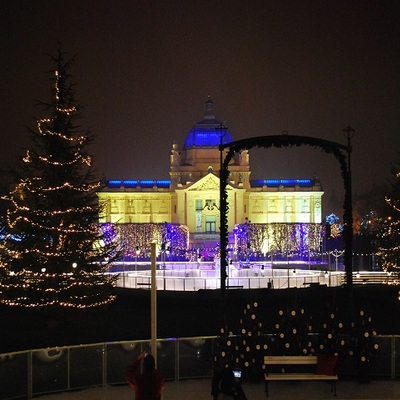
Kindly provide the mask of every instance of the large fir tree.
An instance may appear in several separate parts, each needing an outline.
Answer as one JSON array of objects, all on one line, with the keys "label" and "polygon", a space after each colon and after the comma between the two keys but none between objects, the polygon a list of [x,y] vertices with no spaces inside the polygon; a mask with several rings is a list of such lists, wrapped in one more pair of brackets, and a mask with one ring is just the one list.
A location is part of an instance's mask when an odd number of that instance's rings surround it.
[{"label": "large fir tree", "polygon": [[98,223],[99,209],[96,192],[101,186],[91,167],[91,156],[86,150],[93,137],[89,131],[83,131],[78,124],[82,109],[75,99],[75,91],[69,74],[72,60],[65,61],[61,50],[56,57],[51,58],[54,69],[52,73],[52,93],[50,103],[43,103],[46,118],[38,120],[36,129],[30,129],[29,133],[32,138],[32,144],[21,161],[21,166],[18,172],[19,178],[8,195],[3,198],[8,202],[6,221],[6,235],[2,244],[2,254],[0,268],[0,301],[6,304],[30,307],[56,305],[78,308],[101,305],[114,299],[112,288],[116,281],[104,273],[117,254],[115,245],[106,241]]},{"label": "large fir tree", "polygon": [[389,209],[385,217],[379,220],[379,231],[377,235],[377,257],[382,268],[389,273],[400,276],[400,172],[399,168],[393,167],[392,172],[394,179],[391,185],[390,195],[389,195],[384,198]]}]

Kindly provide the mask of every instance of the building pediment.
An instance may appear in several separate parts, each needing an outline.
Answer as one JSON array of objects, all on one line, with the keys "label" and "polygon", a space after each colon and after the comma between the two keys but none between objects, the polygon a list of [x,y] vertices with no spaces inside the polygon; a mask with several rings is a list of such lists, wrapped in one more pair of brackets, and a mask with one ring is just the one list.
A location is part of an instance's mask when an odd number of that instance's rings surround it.
[{"label": "building pediment", "polygon": [[[188,191],[210,191],[219,190],[220,186],[220,182],[218,177],[212,173],[210,173],[205,176],[196,182],[192,184],[189,188],[185,189]],[[233,188],[232,186],[228,184],[227,186],[227,190],[232,190]]]}]

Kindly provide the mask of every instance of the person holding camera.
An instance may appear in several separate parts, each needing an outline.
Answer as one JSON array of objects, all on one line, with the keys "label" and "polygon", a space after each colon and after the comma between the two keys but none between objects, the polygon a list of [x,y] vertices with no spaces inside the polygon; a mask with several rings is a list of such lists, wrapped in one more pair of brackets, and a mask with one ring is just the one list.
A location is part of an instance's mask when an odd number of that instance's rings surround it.
[{"label": "person holding camera", "polygon": [[212,381],[212,386],[211,395],[213,396],[213,400],[247,400],[246,396],[243,390],[241,383],[241,370],[234,370],[230,367],[225,367],[222,371],[215,376]]},{"label": "person holding camera", "polygon": [[[145,352],[142,352],[129,368],[126,374],[127,381],[134,391],[136,400],[161,400],[161,394],[165,386],[164,380],[155,367],[155,360],[153,356]],[[142,371],[140,371],[140,366],[142,366]]]}]

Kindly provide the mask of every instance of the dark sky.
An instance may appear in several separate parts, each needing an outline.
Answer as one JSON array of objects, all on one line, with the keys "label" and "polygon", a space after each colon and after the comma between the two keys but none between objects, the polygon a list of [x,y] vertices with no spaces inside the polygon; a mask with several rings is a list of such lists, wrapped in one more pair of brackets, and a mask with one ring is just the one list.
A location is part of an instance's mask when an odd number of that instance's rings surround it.
[{"label": "dark sky", "polygon": [[[24,125],[34,127],[35,119],[45,116],[35,102],[49,100],[50,85],[47,73],[50,67],[48,54],[55,54],[58,42],[76,60],[73,71],[79,101],[85,105],[84,123],[96,136],[92,150],[98,172],[109,179],[168,179],[169,153],[173,141],[182,144],[193,123],[202,119],[205,101],[210,93],[215,103],[217,119],[224,120],[235,139],[283,133],[317,137],[346,144],[342,130],[349,124],[355,129],[352,159],[354,192],[361,193],[390,177],[391,166],[400,160],[400,1],[298,0],[225,1],[75,0],[0,0],[0,125],[1,129],[0,156],[3,162],[14,164],[27,146]],[[331,156],[313,148],[251,151],[253,178],[308,178],[317,175],[328,194],[334,191],[340,196],[343,189],[338,166]]]}]

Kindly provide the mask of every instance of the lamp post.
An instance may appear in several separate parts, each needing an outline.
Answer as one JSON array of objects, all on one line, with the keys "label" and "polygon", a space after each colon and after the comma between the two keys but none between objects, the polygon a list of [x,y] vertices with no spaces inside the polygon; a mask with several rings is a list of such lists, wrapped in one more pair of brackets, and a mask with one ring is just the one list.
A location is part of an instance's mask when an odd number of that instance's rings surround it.
[{"label": "lamp post", "polygon": [[164,287],[164,292],[166,289],[166,264],[167,258],[170,252],[170,248],[168,244],[167,244],[165,249],[164,252],[164,269],[163,273]]},{"label": "lamp post", "polygon": [[348,171],[350,175],[351,173],[351,151],[352,153],[351,139],[353,138],[355,131],[356,130],[349,126],[347,126],[343,131],[344,135],[347,139],[347,143],[348,163]]},{"label": "lamp post", "polygon": [[225,293],[226,286],[226,282],[227,274],[226,269],[227,265],[226,258],[226,246],[223,245],[225,242],[222,237],[222,228],[225,222],[223,218],[222,207],[222,199],[224,194],[222,182],[222,176],[223,162],[222,158],[223,148],[223,139],[226,134],[227,126],[222,122],[217,128],[219,138],[220,166],[219,172],[220,184],[220,197],[219,201],[220,223],[220,271],[221,291]]},{"label": "lamp post", "polygon": [[324,274],[325,280],[328,280],[328,287],[332,286],[331,285],[331,272],[327,270],[326,270]]},{"label": "lamp post", "polygon": [[344,253],[344,251],[340,251],[337,249],[336,249],[332,251],[328,254],[332,254],[334,256],[335,260],[335,271],[338,271],[338,261],[339,257],[343,255]]},{"label": "lamp post", "polygon": [[136,245],[135,257],[136,255],[135,266],[135,271],[137,275],[138,258],[138,257],[140,253],[139,247],[137,246]]},{"label": "lamp post", "polygon": [[123,286],[125,289],[125,285],[126,275],[125,277],[126,273],[126,269],[125,262],[123,262],[123,268],[122,266],[123,270]]},{"label": "lamp post", "polygon": [[156,246],[156,242],[152,242],[151,245],[151,350],[157,364],[157,298],[156,277],[156,259],[157,255]]},{"label": "lamp post", "polygon": [[347,176],[345,180],[346,189],[345,202],[345,213],[344,218],[345,222],[344,226],[345,246],[345,254],[344,259],[346,271],[346,282],[349,288],[351,289],[353,281],[352,270],[353,270],[352,265],[352,245],[353,231],[352,200],[352,182],[351,173],[352,175],[351,166],[351,151],[352,153],[351,139],[353,138],[355,130],[348,125],[343,131],[344,135],[347,139]]}]

